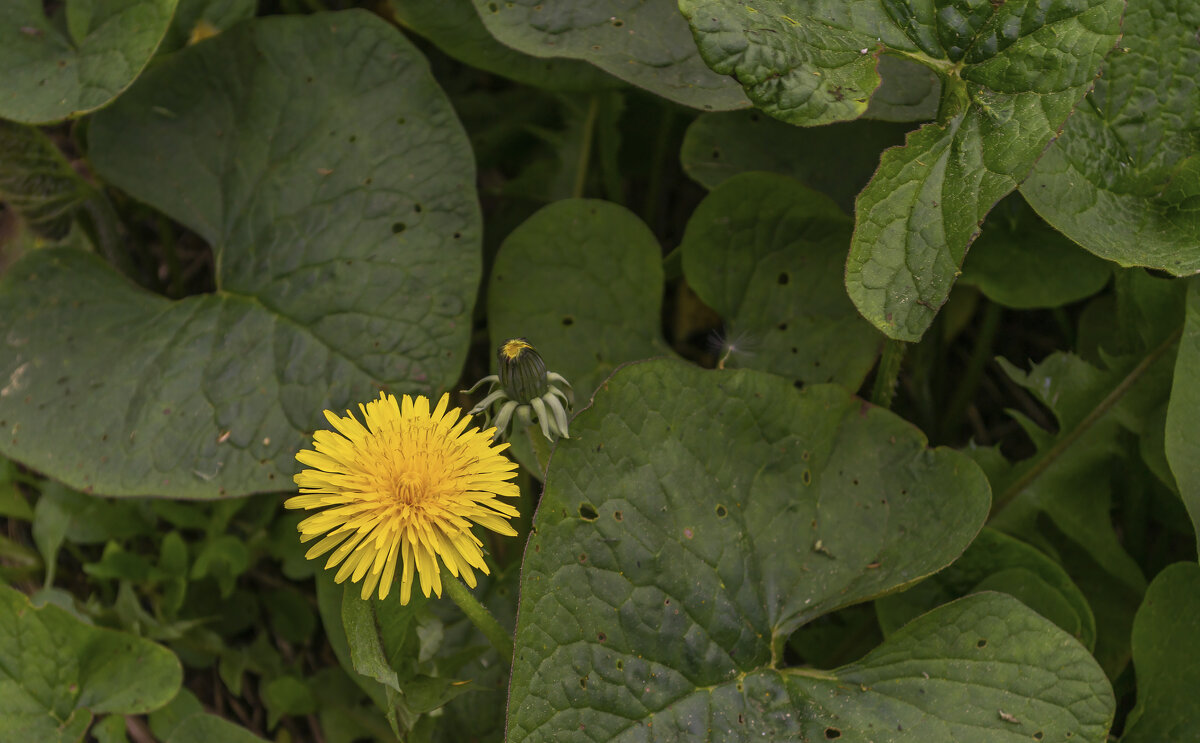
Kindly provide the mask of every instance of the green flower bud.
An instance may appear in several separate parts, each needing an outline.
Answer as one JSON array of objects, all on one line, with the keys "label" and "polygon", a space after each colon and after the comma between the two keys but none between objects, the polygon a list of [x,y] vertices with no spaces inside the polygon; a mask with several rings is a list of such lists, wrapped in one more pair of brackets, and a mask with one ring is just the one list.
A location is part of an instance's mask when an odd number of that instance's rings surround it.
[{"label": "green flower bud", "polygon": [[528,341],[522,338],[507,340],[498,350],[498,370],[499,384],[507,393],[509,398],[520,403],[527,403],[546,394],[548,386],[546,365],[540,355]]}]

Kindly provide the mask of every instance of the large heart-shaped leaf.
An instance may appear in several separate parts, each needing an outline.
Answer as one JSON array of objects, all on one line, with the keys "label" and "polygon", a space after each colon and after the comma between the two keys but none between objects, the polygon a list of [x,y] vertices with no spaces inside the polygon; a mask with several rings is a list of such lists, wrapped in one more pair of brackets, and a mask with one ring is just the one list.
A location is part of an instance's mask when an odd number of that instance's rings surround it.
[{"label": "large heart-shaped leaf", "polygon": [[1200,3],[1173,0],[1130,0],[1125,14],[1120,52],[1111,56],[1087,101],[1068,121],[1062,134],[1047,151],[1021,189],[1028,201],[1049,223],[1092,252],[1124,265],[1148,266],[1187,276],[1200,270],[1200,98],[1191,82],[1200,77],[1200,55],[1195,34],[1200,26]]},{"label": "large heart-shaped leaf", "polygon": [[987,482],[979,469],[953,450],[927,450],[921,432],[891,413],[864,403],[835,385],[812,385],[798,392],[786,379],[750,370],[704,371],[680,362],[661,360],[627,366],[607,381],[555,450],[524,562],[509,713],[509,740],[779,740],[1020,741],[1040,731],[1047,740],[1103,741],[1114,703],[1102,673],[1081,645],[1014,599],[990,593],[961,600],[914,622],[857,664],[829,672],[785,667],[782,649],[789,635],[813,618],[911,583],[953,561],[980,529],[989,504]]},{"label": "large heart-shaped leaf", "polygon": [[851,231],[851,221],[832,201],[789,177],[766,173],[745,173],[730,178],[712,191],[689,220],[681,247],[684,274],[696,294],[725,319],[729,336],[747,338],[746,354],[735,357],[737,365],[776,373],[800,383],[837,382],[854,392],[862,383],[877,357],[883,337],[855,311],[840,281]]},{"label": "large heart-shaped leaf", "polygon": [[526,54],[541,57],[561,57],[584,60],[619,78],[676,102],[703,110],[726,110],[748,107],[749,103],[736,82],[712,72],[700,58],[685,21],[681,18],[674,0],[641,0],[631,3],[623,0],[473,0],[480,16],[490,32],[502,43]]},{"label": "large heart-shaped leaf", "polygon": [[480,265],[480,226],[471,155],[465,135],[421,56],[395,29],[368,13],[350,13],[272,18],[246,24],[162,61],[113,107],[96,116],[90,131],[95,166],[110,181],[183,222],[214,246],[218,292],[174,302],[141,291],[88,255],[61,251],[38,251],[13,267],[0,287],[0,333],[9,351],[0,356],[0,451],[81,489],[107,493],[206,497],[280,489],[290,482],[294,454],[325,408],[336,409],[373,395],[379,387],[428,393],[451,386],[460,374]]},{"label": "large heart-shaped leaf", "polygon": [[41,0],[8,0],[0,5],[0,70],[6,71],[0,79],[0,117],[28,123],[46,123],[88,112],[108,103],[132,83],[146,65],[166,33],[178,0],[67,0],[59,18],[46,18]]},{"label": "large heart-shaped leaf", "polygon": [[650,228],[628,209],[607,201],[572,199],[555,202],[541,209],[511,233],[502,246],[492,270],[488,295],[489,327],[493,348],[512,337],[526,337],[538,348],[549,369],[565,375],[583,401],[618,364],[670,353],[660,331],[663,279],[661,249]]},{"label": "large heart-shaped leaf", "polygon": [[1122,743],[1200,743],[1200,709],[1196,704],[1196,690],[1200,685],[1200,665],[1194,661],[1200,654],[1200,566],[1194,563],[1178,563],[1165,569],[1154,579],[1136,616],[1133,629],[1133,657],[1137,680],[1137,705],[1130,715]]},{"label": "large heart-shaped leaf", "polygon": [[164,647],[129,634],[90,626],[54,605],[36,609],[22,593],[0,585],[0,739],[8,741],[81,741],[95,713],[144,714],[169,702],[181,685],[182,669],[176,656]]},{"label": "large heart-shaped leaf", "polygon": [[940,120],[910,134],[905,146],[884,152],[878,172],[856,201],[857,222],[845,279],[852,298],[864,316],[894,339],[918,340],[946,298],[981,221],[996,202],[1019,184],[1092,82],[1103,57],[1115,41],[1124,0],[1011,0],[1006,3],[907,1],[893,3],[790,0],[760,8],[728,0],[680,0],[705,60],[717,71],[736,76],[759,107],[794,124],[815,125],[862,116],[879,81],[875,59],[881,51],[922,62],[943,76]]}]

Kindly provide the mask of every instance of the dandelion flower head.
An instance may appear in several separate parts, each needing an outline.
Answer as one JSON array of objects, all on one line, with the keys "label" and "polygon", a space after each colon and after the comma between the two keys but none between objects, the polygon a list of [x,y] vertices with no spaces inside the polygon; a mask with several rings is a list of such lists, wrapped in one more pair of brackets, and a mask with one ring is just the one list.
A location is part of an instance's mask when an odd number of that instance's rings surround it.
[{"label": "dandelion flower head", "polygon": [[306,468],[294,477],[300,493],[285,502],[288,509],[324,509],[299,523],[302,543],[324,535],[305,555],[312,560],[332,550],[325,569],[340,565],[334,581],[362,581],[362,598],[367,600],[377,587],[380,600],[389,595],[399,563],[401,604],[409,603],[415,575],[419,575],[423,595],[441,595],[440,560],[454,577],[460,576],[472,588],[476,586],[475,568],[488,575],[480,539],[471,531],[474,523],[510,537],[517,534],[506,519],[519,515],[515,507],[499,499],[520,494],[513,479],[517,465],[501,454],[508,444],[493,444],[494,430],[467,429],[470,417],[460,417],[460,408],[447,411],[449,395],[443,395],[431,413],[428,398],[404,396],[401,404],[394,395],[382,393],[379,399],[359,406],[363,423],[348,412],[346,418],[325,410],[325,416],[335,430],[316,431],[313,450],[301,450],[295,458]]}]

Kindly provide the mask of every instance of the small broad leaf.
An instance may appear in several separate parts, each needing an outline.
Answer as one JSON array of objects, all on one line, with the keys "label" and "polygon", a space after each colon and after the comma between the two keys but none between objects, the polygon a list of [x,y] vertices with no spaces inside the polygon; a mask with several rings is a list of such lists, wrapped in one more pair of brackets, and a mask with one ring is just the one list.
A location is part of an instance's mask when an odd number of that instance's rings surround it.
[{"label": "small broad leaf", "polygon": [[307,715],[316,712],[317,702],[312,689],[301,679],[294,676],[286,675],[269,680],[261,686],[261,696],[268,713],[267,728],[274,729],[281,717],[291,715]]},{"label": "small broad leaf", "polygon": [[1194,88],[1181,82],[1200,77],[1200,56],[1196,51],[1196,31],[1200,26],[1200,4],[1173,0],[1129,0],[1122,26],[1123,34],[1119,50],[1110,56],[1087,101],[1067,122],[1060,137],[1050,146],[1020,190],[1046,221],[1095,254],[1126,266],[1149,266],[1185,276],[1200,271],[1200,156],[1195,135],[1200,125],[1200,112]]},{"label": "small broad leaf", "polygon": [[36,609],[22,593],[0,585],[0,695],[4,713],[0,717],[0,739],[16,741],[80,741],[94,714],[144,714],[166,704],[181,686],[182,670],[178,659],[167,648],[126,633],[89,626],[53,604]]},{"label": "small broad leaf", "polygon": [[789,125],[756,111],[737,111],[701,115],[688,127],[680,153],[682,165],[689,176],[710,190],[734,175],[748,171],[769,171],[791,176],[830,197],[848,214],[853,212],[854,199],[871,178],[883,149],[902,143],[906,127],[898,124],[863,120],[813,128],[801,128]]},{"label": "small broad leaf", "polygon": [[939,72],[943,86],[939,120],[910,134],[904,147],[885,151],[876,174],[856,202],[856,227],[846,274],[847,288],[861,313],[892,338],[911,341],[919,339],[946,298],[980,223],[994,204],[1019,184],[1092,82],[1103,57],[1116,40],[1124,0],[981,3],[954,2],[941,5],[915,0],[887,4],[789,0],[760,9],[728,0],[680,0],[704,58],[716,71],[736,76],[758,107],[793,124],[812,125],[858,118],[880,81],[875,64],[881,51],[915,60]]},{"label": "small broad leaf", "polygon": [[1165,445],[1168,462],[1200,544],[1200,427],[1196,424],[1200,417],[1200,360],[1200,282],[1194,279],[1188,282],[1185,321],[1174,372],[1166,420]]},{"label": "small broad leaf", "polygon": [[95,117],[88,132],[94,165],[109,181],[185,223],[213,246],[218,292],[173,302],[140,290],[89,255],[63,250],[37,251],[11,267],[0,286],[0,331],[9,351],[0,356],[0,451],[79,489],[116,495],[163,494],[201,499],[281,489],[291,482],[295,452],[326,410],[374,397],[380,387],[428,394],[452,386],[460,374],[480,270],[480,225],[470,145],[421,55],[393,27],[364,11],[340,13],[266,18],[247,23],[165,58],[115,104]]},{"label": "small broad leaf", "polygon": [[1033,547],[993,529],[985,528],[963,555],[951,566],[903,592],[878,599],[875,606],[885,636],[892,634],[905,624],[929,610],[949,601],[969,594],[987,590],[1008,593],[1056,624],[1090,649],[1094,646],[1096,637],[1095,621],[1086,599],[1061,566]]},{"label": "small broad leaf", "polygon": [[476,11],[473,0],[390,0],[390,8],[400,22],[428,39],[447,54],[471,66],[498,74],[521,83],[550,90],[585,91],[622,86],[621,82],[585,61],[531,55],[505,45],[491,35]]},{"label": "small broad leaf", "polygon": [[165,743],[212,743],[217,740],[226,743],[265,743],[265,741],[245,728],[228,721],[216,715],[200,712],[188,716],[178,723]]},{"label": "small broad leaf", "polygon": [[828,198],[783,175],[747,172],[730,178],[712,191],[689,220],[681,247],[684,274],[695,293],[724,319],[730,344],[746,344],[747,348],[730,348],[732,365],[772,372],[803,384],[835,381],[852,391],[858,389],[875,361],[884,338],[855,311],[840,281],[853,223]]},{"label": "small broad leaf", "polygon": [[587,61],[620,79],[681,104],[704,110],[727,110],[748,107],[749,103],[735,82],[712,72],[700,58],[685,21],[680,16],[675,0],[644,0],[633,4],[616,0],[472,0],[485,26],[503,44],[526,54],[541,57],[562,57]]},{"label": "small broad leaf", "polygon": [[0,120],[0,200],[22,216],[37,233],[51,239],[60,239],[66,236],[71,226],[71,214],[80,204],[96,195],[96,190],[78,175],[47,136],[34,127]]},{"label": "small broad leaf", "polygon": [[8,0],[0,5],[0,68],[6,72],[0,80],[0,117],[27,123],[46,123],[83,114],[105,105],[132,83],[146,65],[166,33],[178,0],[67,0],[65,4],[65,29],[61,18],[46,18],[41,0]]},{"label": "small broad leaf", "polygon": [[1200,687],[1200,665],[1193,661],[1200,655],[1200,566],[1193,562],[1170,565],[1154,579],[1136,616],[1133,628],[1133,659],[1137,680],[1137,705],[1130,714],[1121,743],[1200,743],[1200,711],[1195,703],[1195,690]]},{"label": "small broad leaf", "polygon": [[526,337],[535,345],[550,370],[563,374],[574,387],[577,401],[581,402],[621,363],[670,353],[660,331],[663,284],[661,249],[651,230],[630,210],[607,201],[574,199],[555,202],[540,210],[510,234],[502,246],[492,270],[488,295],[489,329],[493,348],[510,338]]},{"label": "small broad leaf", "polygon": [[1053,308],[1083,299],[1099,291],[1111,277],[1111,265],[1086,252],[1049,226],[1032,211],[1018,194],[1010,194],[990,213],[980,236],[973,245],[963,267],[960,282],[978,287],[985,296],[1003,306],[1020,309]]}]

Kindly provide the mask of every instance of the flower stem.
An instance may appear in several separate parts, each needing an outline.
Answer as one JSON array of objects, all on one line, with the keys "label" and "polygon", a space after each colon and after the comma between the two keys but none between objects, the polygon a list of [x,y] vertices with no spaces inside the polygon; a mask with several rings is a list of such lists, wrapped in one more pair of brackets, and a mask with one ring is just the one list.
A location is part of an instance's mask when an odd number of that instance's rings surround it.
[{"label": "flower stem", "polygon": [[902,341],[888,339],[885,344],[877,371],[871,398],[871,402],[878,406],[885,408],[890,408],[894,399],[897,381],[908,344]]},{"label": "flower stem", "polygon": [[448,595],[470,620],[488,639],[499,654],[507,663],[511,664],[514,650],[511,636],[506,632],[492,615],[457,577],[444,575],[443,585]]}]

